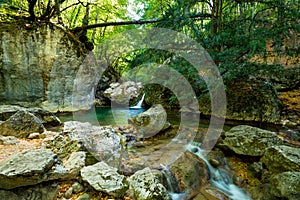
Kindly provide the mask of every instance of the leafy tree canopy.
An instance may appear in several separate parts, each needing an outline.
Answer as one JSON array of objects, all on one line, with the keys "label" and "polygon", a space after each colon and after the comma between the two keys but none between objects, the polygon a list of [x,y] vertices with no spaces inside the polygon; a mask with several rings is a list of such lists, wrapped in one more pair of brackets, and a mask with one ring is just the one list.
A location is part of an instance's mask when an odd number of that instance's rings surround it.
[{"label": "leafy tree canopy", "polygon": [[[0,0],[0,21],[18,21],[23,20],[27,23],[51,23],[60,24],[80,37],[82,41],[97,44],[106,38],[130,28],[141,26],[152,26],[168,28],[184,33],[197,41],[208,51],[220,70],[225,79],[230,79],[259,71],[271,72],[282,65],[280,57],[287,56],[294,58],[294,64],[299,62],[300,4],[299,0],[180,0],[109,0],[9,0]],[[143,49],[123,56],[115,67],[119,72],[124,72],[141,64],[154,61],[162,64],[166,59],[175,57],[172,53],[155,50],[147,50]],[[198,89],[202,84],[198,78],[197,74],[187,62],[181,59],[171,59],[170,66],[183,73]],[[269,61],[272,56],[272,62]]]}]

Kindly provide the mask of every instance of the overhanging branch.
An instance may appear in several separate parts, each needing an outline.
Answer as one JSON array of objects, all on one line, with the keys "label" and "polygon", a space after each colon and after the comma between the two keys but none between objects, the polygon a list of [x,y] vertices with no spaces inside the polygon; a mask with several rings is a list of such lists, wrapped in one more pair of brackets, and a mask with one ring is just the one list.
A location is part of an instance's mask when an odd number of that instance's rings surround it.
[{"label": "overhanging branch", "polygon": [[[167,20],[162,18],[163,19],[147,20],[139,20],[131,21],[113,22],[109,22],[93,24],[80,27],[77,27],[71,30],[73,32],[78,32],[84,30],[96,28],[112,26],[116,26],[131,25],[136,25],[151,24],[161,22]],[[211,18],[211,14],[205,13],[204,14],[200,14],[189,16],[184,17],[184,16],[178,18],[173,20],[182,20],[190,18],[199,18],[204,19]]]}]

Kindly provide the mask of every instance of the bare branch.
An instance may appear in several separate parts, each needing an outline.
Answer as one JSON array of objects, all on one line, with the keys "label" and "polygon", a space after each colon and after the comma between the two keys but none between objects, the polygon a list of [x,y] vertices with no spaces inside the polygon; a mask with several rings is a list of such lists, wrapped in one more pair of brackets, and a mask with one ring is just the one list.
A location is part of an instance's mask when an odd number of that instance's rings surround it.
[{"label": "bare branch", "polygon": [[[151,24],[161,22],[166,20],[162,18],[163,19],[145,20],[126,21],[118,22],[109,22],[94,24],[84,26],[80,27],[77,27],[71,30],[73,32],[78,32],[84,30],[96,28],[112,26],[116,26],[131,25],[136,25]],[[177,19],[173,19],[176,20],[183,20],[189,18],[211,18],[211,14],[205,13],[201,13],[201,14],[192,15],[192,16],[180,17]]]}]

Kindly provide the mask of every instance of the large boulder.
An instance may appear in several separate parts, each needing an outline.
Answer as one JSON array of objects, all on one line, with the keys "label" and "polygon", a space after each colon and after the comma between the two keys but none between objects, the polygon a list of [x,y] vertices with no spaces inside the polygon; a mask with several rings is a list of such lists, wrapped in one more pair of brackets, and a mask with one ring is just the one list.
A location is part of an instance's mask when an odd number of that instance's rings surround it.
[{"label": "large boulder", "polygon": [[48,126],[59,126],[61,123],[60,119],[51,112],[40,108],[34,107],[35,108],[31,108],[25,109],[28,111],[33,114],[37,117],[42,121],[43,125]]},{"label": "large boulder", "polygon": [[14,136],[20,138],[26,138],[32,133],[37,132],[41,133],[45,131],[45,129],[41,121],[41,120],[31,113],[25,110],[20,110],[12,116],[7,120],[1,124],[0,125],[0,131],[1,135],[8,136]]},{"label": "large boulder", "polygon": [[100,161],[100,160],[110,164],[112,166],[118,167],[119,163],[121,156],[122,151],[121,138],[115,131],[112,127],[108,126],[94,126],[87,122],[83,123],[84,122],[69,121],[71,122],[65,122],[63,131],[71,140],[75,141],[79,141],[90,154],[91,154]]},{"label": "large boulder", "polygon": [[225,137],[223,141],[220,145],[220,146],[229,148],[231,150],[238,154],[242,155],[255,156],[262,156],[267,148],[274,145],[280,145],[284,143],[282,139],[279,138],[276,134],[276,133],[258,128],[245,125],[240,125],[232,128],[228,131],[225,133]]},{"label": "large boulder", "polygon": [[161,182],[162,176],[161,172],[160,172],[156,170],[152,170],[149,168],[145,168],[145,169],[138,171],[129,178],[128,181],[130,185],[130,189],[132,189],[134,194],[134,198],[141,200],[150,200],[154,199],[159,200],[170,200],[170,196],[169,196],[168,192]]},{"label": "large boulder", "polygon": [[12,105],[0,105],[0,120],[4,121],[7,120],[13,115],[17,112],[21,110],[25,110],[28,111],[33,114],[42,121],[43,125],[50,126],[57,126],[61,124],[61,122],[58,117],[55,116],[52,112],[36,107],[30,108],[26,108],[18,106]]},{"label": "large boulder", "polygon": [[139,97],[140,93],[142,89],[143,88],[142,83],[138,82],[137,83],[132,81],[125,81],[127,82],[119,83],[114,83],[110,84],[110,87],[104,91],[104,95],[109,98],[114,102],[118,104],[124,105],[128,105],[130,100],[131,99]]},{"label": "large boulder", "polygon": [[94,165],[85,167],[81,169],[81,173],[82,179],[90,184],[95,190],[107,193],[107,194],[112,195],[116,197],[121,197],[126,191],[128,186],[127,183],[125,176],[118,174],[117,169],[109,166],[104,162],[99,162],[95,164]]},{"label": "large boulder", "polygon": [[42,182],[59,179],[66,175],[68,173],[61,164],[56,155],[51,150],[37,149],[39,150],[26,151],[16,154],[10,157],[5,160],[0,162],[0,189],[11,189],[23,186],[34,185]]},{"label": "large boulder", "polygon": [[95,104],[98,106],[110,106],[111,104],[110,100],[106,95],[105,97],[104,92],[111,86],[109,85],[118,81],[120,77],[120,75],[112,66],[108,66],[108,67],[103,73],[100,80],[98,82],[96,87],[95,96]]},{"label": "large boulder", "polygon": [[17,112],[22,109],[22,107],[14,105],[0,105],[0,120],[5,121],[8,119]]},{"label": "large boulder", "polygon": [[267,149],[264,154],[260,161],[263,162],[272,173],[279,173],[287,171],[296,171],[300,172],[300,148],[296,148],[288,146],[280,145],[282,146],[274,146]]},{"label": "large boulder", "polygon": [[59,192],[59,186],[57,183],[53,182],[50,184],[46,182],[45,183],[41,183],[37,185],[32,186],[28,186],[12,189],[14,190],[4,190],[6,191],[2,193],[5,195],[12,195],[13,198],[1,198],[1,191],[0,194],[0,199],[10,200],[14,200],[16,194],[17,198],[15,200],[27,199],[34,200],[34,199],[39,200],[51,200],[56,199]]},{"label": "large boulder", "polygon": [[179,184],[180,188],[181,191],[185,191],[186,194],[190,197],[198,193],[198,191],[206,185],[208,184],[209,178],[209,171],[204,161],[199,159],[198,157],[193,154],[189,152],[186,152],[178,158],[175,162],[170,165],[170,170],[175,177]]},{"label": "large boulder", "polygon": [[162,105],[158,104],[156,104],[146,111],[140,114],[133,118],[129,118],[129,123],[134,125],[137,129],[139,135],[137,136],[140,138],[145,138],[153,136],[159,132],[169,127],[170,125],[167,121],[167,114]]},{"label": "large boulder", "polygon": [[271,188],[270,193],[274,195],[275,197],[282,198],[290,200],[298,200],[300,196],[300,172],[285,172],[278,174],[270,178]]},{"label": "large boulder", "polygon": [[[276,89],[272,83],[267,80],[263,80],[257,77],[249,75],[248,77],[244,77],[239,79],[235,79],[230,81],[226,84],[226,97],[227,103],[226,118],[233,120],[249,121],[266,122],[275,122],[279,121],[280,117],[280,103]],[[203,95],[199,101],[199,106],[201,113],[207,115],[211,115],[211,101],[210,96],[208,93],[207,95]]]}]

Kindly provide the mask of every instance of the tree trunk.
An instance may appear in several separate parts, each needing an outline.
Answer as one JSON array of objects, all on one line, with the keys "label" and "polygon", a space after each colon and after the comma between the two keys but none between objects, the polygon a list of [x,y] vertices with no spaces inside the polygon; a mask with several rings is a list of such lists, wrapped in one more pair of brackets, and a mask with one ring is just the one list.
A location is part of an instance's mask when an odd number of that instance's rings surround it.
[{"label": "tree trunk", "polygon": [[36,17],[34,11],[35,6],[37,2],[37,0],[27,0],[29,4],[29,10],[28,10],[30,15],[29,19],[32,21],[35,21],[36,19]]}]

